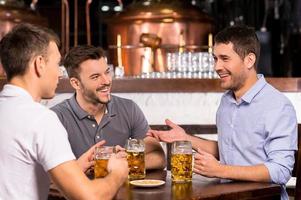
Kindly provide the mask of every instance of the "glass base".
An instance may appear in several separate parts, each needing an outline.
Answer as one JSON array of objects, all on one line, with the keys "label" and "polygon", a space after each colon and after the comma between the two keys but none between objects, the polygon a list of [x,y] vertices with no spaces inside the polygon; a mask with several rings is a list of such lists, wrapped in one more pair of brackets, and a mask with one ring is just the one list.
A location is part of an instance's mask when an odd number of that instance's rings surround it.
[{"label": "glass base", "polygon": [[130,180],[137,180],[144,179],[146,177],[145,174],[143,175],[138,175],[132,176],[134,175],[129,175],[128,178]]},{"label": "glass base", "polygon": [[172,179],[172,182],[179,183],[183,183],[192,182],[192,179]]}]

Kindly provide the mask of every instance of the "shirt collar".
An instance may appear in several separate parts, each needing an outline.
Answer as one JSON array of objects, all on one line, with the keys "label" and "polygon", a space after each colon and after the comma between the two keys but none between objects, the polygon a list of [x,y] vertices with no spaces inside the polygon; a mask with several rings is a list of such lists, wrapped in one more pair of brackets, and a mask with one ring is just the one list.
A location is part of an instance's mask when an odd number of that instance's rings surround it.
[{"label": "shirt collar", "polygon": [[[83,119],[91,115],[81,108],[76,99],[76,94],[75,94],[68,100],[72,109],[75,113],[79,119]],[[112,104],[113,106],[113,101],[111,100],[106,106],[105,114],[108,114],[108,116],[112,116],[115,115],[115,112],[111,112],[114,110]]]},{"label": "shirt collar", "polygon": [[[251,102],[254,98],[264,87],[267,83],[264,77],[264,75],[260,74],[257,75],[258,80],[256,82],[241,98],[242,101],[247,103],[251,103]],[[229,90],[230,91],[226,92],[226,95],[230,100],[232,102],[238,103],[235,100],[233,93],[233,91]]]},{"label": "shirt collar", "polygon": [[2,91],[1,92],[1,96],[11,97],[15,97],[20,96],[28,98],[32,100],[33,100],[32,96],[30,95],[28,91],[27,91],[21,87],[15,85],[9,84],[5,84]]}]

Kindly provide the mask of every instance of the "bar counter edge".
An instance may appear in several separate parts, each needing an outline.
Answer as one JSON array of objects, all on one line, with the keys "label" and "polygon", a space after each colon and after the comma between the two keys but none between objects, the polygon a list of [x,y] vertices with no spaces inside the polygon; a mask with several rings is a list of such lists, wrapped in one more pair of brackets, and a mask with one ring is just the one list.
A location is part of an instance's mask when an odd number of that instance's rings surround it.
[{"label": "bar counter edge", "polygon": [[[112,92],[119,93],[140,93],[157,92],[159,93],[174,92],[223,92],[223,90],[220,86],[220,79],[149,79],[127,78],[122,78],[120,79],[113,79]],[[265,78],[269,83],[279,90],[283,92],[301,92],[301,78]],[[70,84],[68,79],[66,78],[60,80],[57,88],[56,93],[70,93],[74,91]],[[3,86],[6,82],[6,78],[0,78],[0,90],[2,90]]]}]

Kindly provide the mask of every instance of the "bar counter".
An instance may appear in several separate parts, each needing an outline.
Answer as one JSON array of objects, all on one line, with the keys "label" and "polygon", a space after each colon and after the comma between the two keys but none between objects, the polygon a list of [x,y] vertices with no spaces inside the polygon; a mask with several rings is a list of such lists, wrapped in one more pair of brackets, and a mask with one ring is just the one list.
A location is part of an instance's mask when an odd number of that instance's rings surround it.
[{"label": "bar counter", "polygon": [[[159,78],[155,79],[124,78],[119,79],[113,79],[113,87],[112,89],[113,93],[146,93],[157,92],[155,93],[180,92],[223,92],[223,90],[220,86],[220,82],[219,79],[163,79]],[[301,92],[301,78],[266,78],[269,83],[279,90],[283,92]],[[57,93],[69,93],[74,91],[70,84],[68,79],[61,79],[57,88]],[[6,81],[4,78],[0,78],[0,90],[1,90]]]},{"label": "bar counter", "polygon": [[[246,199],[259,200],[280,200],[280,194],[281,190],[279,185],[267,183],[247,182],[242,181],[236,182],[221,183],[219,179],[208,178],[194,174],[192,182],[188,183],[172,183],[170,173],[170,171],[155,170],[147,172],[147,179],[158,179],[166,181],[165,185],[157,187],[147,188],[139,187],[135,187],[128,184],[124,184],[113,199],[116,200],[184,200],[188,199],[195,200],[216,200],[220,199],[231,200]],[[63,200],[64,198],[57,191],[52,189],[50,192],[48,200]]]}]

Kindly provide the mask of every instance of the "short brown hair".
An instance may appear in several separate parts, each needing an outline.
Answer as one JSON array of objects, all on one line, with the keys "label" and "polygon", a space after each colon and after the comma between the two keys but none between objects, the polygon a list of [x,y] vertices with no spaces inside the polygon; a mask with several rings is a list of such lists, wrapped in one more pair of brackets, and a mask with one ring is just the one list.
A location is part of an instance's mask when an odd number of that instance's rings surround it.
[{"label": "short brown hair", "polygon": [[53,41],[59,46],[59,39],[57,35],[51,30],[44,27],[40,27],[33,25],[24,23],[26,24],[20,24],[16,26],[7,34],[3,37],[0,43],[0,59],[7,76],[7,79],[10,80],[15,76],[20,75],[24,75],[28,67],[30,60],[34,57],[38,55],[43,55],[47,60],[47,52],[50,42]]},{"label": "short brown hair", "polygon": [[85,62],[84,61],[92,59],[93,60],[97,60],[101,58],[105,57],[105,53],[103,49],[99,47],[95,47],[91,45],[83,45],[79,46],[73,47],[65,57],[63,61],[63,64],[67,71],[69,76],[69,78],[74,77],[78,79],[79,79],[79,74],[80,70],[79,68],[81,63]]},{"label": "short brown hair", "polygon": [[222,43],[227,44],[231,42],[233,45],[233,50],[239,55],[241,59],[243,59],[250,53],[254,53],[256,57],[256,61],[255,66],[256,67],[259,60],[260,52],[260,43],[256,34],[254,28],[246,26],[230,26],[219,32],[215,37],[215,43]]}]

